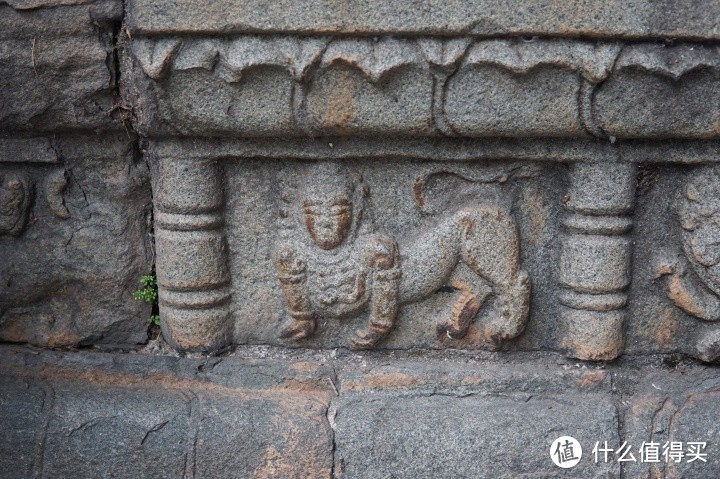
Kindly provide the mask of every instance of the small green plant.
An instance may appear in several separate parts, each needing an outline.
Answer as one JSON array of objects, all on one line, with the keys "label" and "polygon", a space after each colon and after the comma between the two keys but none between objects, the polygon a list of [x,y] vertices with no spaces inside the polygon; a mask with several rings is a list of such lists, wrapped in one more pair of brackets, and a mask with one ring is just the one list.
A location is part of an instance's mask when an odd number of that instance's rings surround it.
[{"label": "small green plant", "polygon": [[[137,300],[143,301],[153,306],[153,312],[157,311],[158,307],[158,293],[157,280],[155,275],[143,275],[140,279],[141,288],[132,293],[134,299]],[[157,314],[152,314],[147,321],[149,326],[160,326],[160,316]]]},{"label": "small green plant", "polygon": [[160,326],[160,316],[155,314],[152,314],[148,319],[148,325],[151,326]]}]

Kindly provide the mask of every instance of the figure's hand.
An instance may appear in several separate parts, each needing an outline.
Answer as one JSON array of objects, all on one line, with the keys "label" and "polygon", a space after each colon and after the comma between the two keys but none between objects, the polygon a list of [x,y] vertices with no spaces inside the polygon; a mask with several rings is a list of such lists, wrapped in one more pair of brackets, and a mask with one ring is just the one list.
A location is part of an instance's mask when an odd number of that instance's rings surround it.
[{"label": "figure's hand", "polygon": [[305,272],[305,262],[298,258],[294,249],[289,246],[283,246],[277,251],[275,256],[277,268],[285,274],[299,274]]},{"label": "figure's hand", "polygon": [[299,320],[292,318],[283,325],[280,331],[280,338],[285,339],[289,339],[293,341],[298,341],[308,337],[313,334],[316,326],[315,319]]}]

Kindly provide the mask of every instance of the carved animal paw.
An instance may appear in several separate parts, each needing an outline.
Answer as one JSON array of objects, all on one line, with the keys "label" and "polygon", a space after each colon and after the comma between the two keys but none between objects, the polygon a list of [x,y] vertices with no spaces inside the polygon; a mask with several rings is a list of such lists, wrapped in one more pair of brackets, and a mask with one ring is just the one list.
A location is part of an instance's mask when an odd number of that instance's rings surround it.
[{"label": "carved animal paw", "polygon": [[446,336],[451,339],[462,339],[468,334],[469,327],[482,305],[483,299],[477,295],[463,294],[458,300],[453,308],[452,318],[445,322],[439,323],[436,327],[436,331],[438,336],[442,337]]},{"label": "carved animal paw", "polygon": [[298,341],[312,335],[315,331],[316,323],[314,319],[304,320],[290,319],[282,328],[279,336],[283,339],[289,339],[293,341]]},{"label": "carved animal paw", "polygon": [[358,349],[365,350],[373,348],[387,333],[370,327],[369,329],[356,331],[356,335],[350,342],[350,346],[354,349]]},{"label": "carved animal paw", "polygon": [[446,337],[450,339],[461,339],[466,336],[469,328],[469,324],[463,327],[459,327],[456,325],[454,325],[449,321],[445,322],[441,322],[436,325],[436,332],[439,338]]},{"label": "carved animal paw", "polygon": [[525,271],[520,271],[517,277],[507,290],[499,295],[499,315],[485,327],[486,335],[494,345],[498,346],[505,340],[515,338],[524,330],[529,314],[531,286],[529,277]]}]

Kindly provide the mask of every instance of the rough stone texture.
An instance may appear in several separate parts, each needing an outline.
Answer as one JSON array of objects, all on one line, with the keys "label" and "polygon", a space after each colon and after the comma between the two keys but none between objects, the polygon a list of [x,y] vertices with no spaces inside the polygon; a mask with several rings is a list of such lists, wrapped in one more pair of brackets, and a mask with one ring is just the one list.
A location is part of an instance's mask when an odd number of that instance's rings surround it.
[{"label": "rough stone texture", "polygon": [[[627,358],[610,365],[579,364],[552,354],[517,354],[512,358],[501,354],[333,353],[261,348],[238,349],[231,357],[186,359],[122,354],[40,352],[10,345],[0,347],[0,419],[4,426],[0,436],[3,466],[0,477],[192,477],[315,478],[415,477],[530,478],[579,477],[617,479],[624,477],[670,477],[714,478],[720,474],[720,450],[716,441],[718,370],[691,362],[672,363],[659,357]],[[612,453],[608,462],[594,460],[593,445],[605,442],[616,451],[626,440],[636,458],[642,441],[706,441],[707,463],[619,463]],[[574,469],[561,470],[551,463],[550,444],[563,434],[577,438],[583,449],[583,458]]]},{"label": "rough stone texture", "polygon": [[[617,411],[610,397],[603,394],[544,394],[532,389],[514,393],[492,393],[492,388],[482,385],[482,392],[434,391],[383,391],[372,395],[365,391],[346,393],[338,403],[336,418],[337,456],[342,477],[436,478],[441,477],[547,478],[566,477],[549,459],[549,447],[560,431],[567,431],[584,446],[584,461],[572,470],[572,477],[602,478],[620,477],[618,464],[594,464],[588,457],[588,448],[598,437],[617,443]],[[393,373],[387,373],[390,383]]]},{"label": "rough stone texture", "polygon": [[[326,1],[269,2],[133,0],[0,0],[0,340],[54,347],[133,344],[144,341],[150,307],[130,298],[141,274],[156,272],[163,342],[195,359],[96,353],[56,353],[0,346],[0,477],[507,478],[720,478],[717,433],[719,371],[684,357],[713,362],[720,358],[720,167],[719,6],[711,0],[646,2]],[[636,457],[643,442],[707,441],[708,462],[621,463],[614,451],[609,462],[593,460],[593,445],[606,442],[616,451],[626,440]],[[550,462],[550,443],[563,434],[579,439],[585,454],[576,469],[560,470]],[[612,363],[574,363],[549,351],[580,359]],[[355,354],[345,348],[379,350]],[[222,350],[228,357],[205,357]]]},{"label": "rough stone texture", "polygon": [[4,426],[0,442],[4,467],[0,477],[103,477],[126,478],[151,477],[260,478],[329,478],[332,467],[332,433],[326,413],[332,393],[330,369],[306,362],[286,363],[275,361],[235,362],[228,368],[218,360],[180,361],[169,358],[95,354],[40,356],[34,357],[18,349],[4,348],[0,354],[2,364],[0,418]]},{"label": "rough stone texture", "polygon": [[369,38],[265,36],[240,35],[199,38],[170,36],[137,38],[124,58],[124,90],[129,103],[134,104],[138,131],[151,136],[197,135],[234,137],[331,135],[507,137],[587,137],[636,139],[655,138],[710,139],[718,137],[718,109],[706,106],[718,104],[718,77],[720,54],[717,46],[695,43],[668,45],[551,39],[492,39],[419,37],[399,39],[388,36]]},{"label": "rough stone texture", "polygon": [[[43,155],[37,158],[41,163],[0,163],[0,177],[2,185],[2,206],[12,215],[0,217],[0,336],[4,341],[23,342],[53,347],[95,343],[134,344],[146,340],[146,322],[150,312],[149,306],[132,299],[131,292],[138,288],[138,278],[152,270],[152,252],[149,233],[150,197],[147,165],[137,156],[133,143],[124,134],[96,138],[69,136],[5,142],[7,146],[32,144]],[[22,185],[21,191],[11,189],[12,180]],[[13,203],[18,196],[25,199],[21,204]]]},{"label": "rough stone texture", "polygon": [[129,5],[129,20],[134,31],[144,34],[187,33],[205,34],[220,31],[236,33],[271,33],[286,31],[307,34],[329,33],[350,34],[376,34],[380,33],[458,35],[528,35],[646,38],[664,39],[673,38],[719,39],[720,31],[715,20],[720,14],[718,4],[711,0],[702,0],[689,4],[677,1],[649,2],[641,0],[600,2],[589,0],[577,0],[562,2],[552,0],[515,2],[418,0],[401,3],[373,0],[360,4],[347,0],[305,0],[297,2],[268,4],[257,0],[244,2],[242,9],[232,0],[223,0],[207,5],[189,1],[130,0]]},{"label": "rough stone texture", "polygon": [[[710,267],[705,277],[692,270],[693,249],[684,249],[682,222],[675,205],[686,192],[688,180],[708,178],[704,184],[711,185],[717,166],[641,166],[637,172],[631,163],[581,163],[571,168],[549,163],[485,162],[422,162],[399,160],[387,162],[342,161],[347,178],[359,173],[370,193],[364,203],[364,225],[373,225],[375,232],[397,241],[402,285],[424,281],[435,272],[415,268],[412,261],[419,237],[428,236],[471,205],[500,204],[510,211],[519,231],[520,269],[527,271],[533,287],[526,330],[498,342],[486,333],[500,313],[497,297],[486,302],[464,336],[451,340],[438,327],[452,315],[461,295],[449,276],[441,288],[404,301],[401,285],[398,315],[393,328],[376,347],[392,349],[425,348],[555,349],[590,359],[610,359],[624,350],[632,354],[659,353],[685,353],[710,361],[717,357],[717,296],[713,280],[715,259],[712,242],[717,230],[701,204],[697,214],[700,218],[698,261]],[[190,281],[210,296],[212,287],[230,304],[207,318],[222,331],[233,323],[233,342],[327,348],[351,346],[355,333],[369,323],[370,309],[344,316],[330,311],[319,313],[314,333],[299,341],[282,337],[292,312],[302,306],[289,307],[273,257],[280,244],[305,245],[312,237],[300,219],[306,184],[319,186],[332,181],[332,177],[314,177],[318,164],[304,161],[244,160],[202,163],[224,178],[225,225],[218,227],[210,238],[226,237],[227,247],[198,249],[204,271],[182,260],[189,254],[168,253],[167,281]],[[196,191],[215,191],[191,185],[186,191],[172,187],[186,172],[159,174],[175,202],[198,200]],[[163,143],[154,150],[162,157],[175,158],[174,151],[184,151],[188,158],[213,146],[201,142],[187,147]],[[673,282],[675,276],[694,280],[698,308],[683,300]],[[223,156],[253,156],[255,151],[219,145]],[[431,265],[434,253],[452,254],[448,243],[425,251],[424,261]],[[703,185],[698,195],[716,206],[718,191]],[[208,178],[198,159],[188,159],[187,168],[198,173],[198,180]],[[320,297],[320,285],[307,287],[310,302]],[[462,260],[454,272],[467,279],[469,270]],[[360,243],[350,238],[343,247],[361,249]],[[325,147],[330,153],[343,148],[343,142]],[[363,271],[348,260],[350,270]],[[212,203],[216,212],[219,199],[213,196]],[[232,278],[232,289],[226,289],[227,278]],[[309,148],[289,150],[309,154]],[[322,248],[310,249],[320,256]]]},{"label": "rough stone texture", "polygon": [[147,168],[139,153],[129,122],[131,107],[121,104],[118,86],[118,40],[123,13],[122,2],[115,0],[20,0],[0,3],[0,304],[0,340],[55,347],[98,343],[132,345],[145,340],[150,307],[133,300],[130,293],[138,287],[138,278],[153,271],[151,235],[151,194]]},{"label": "rough stone texture", "polygon": [[716,137],[720,126],[720,115],[718,108],[707,106],[720,104],[720,87],[718,66],[720,57],[720,49],[713,45],[644,45],[626,46],[615,62],[614,73],[597,91],[594,105],[599,125],[606,133],[620,138],[645,137],[664,138],[668,137],[703,138]]},{"label": "rough stone texture", "polygon": [[96,131],[123,129],[120,116],[128,112],[120,109],[116,93],[118,74],[116,60],[116,36],[122,16],[122,5],[120,1],[99,0],[62,2],[46,1],[24,2],[3,2],[0,7],[0,130],[47,131],[78,130],[85,129]]}]

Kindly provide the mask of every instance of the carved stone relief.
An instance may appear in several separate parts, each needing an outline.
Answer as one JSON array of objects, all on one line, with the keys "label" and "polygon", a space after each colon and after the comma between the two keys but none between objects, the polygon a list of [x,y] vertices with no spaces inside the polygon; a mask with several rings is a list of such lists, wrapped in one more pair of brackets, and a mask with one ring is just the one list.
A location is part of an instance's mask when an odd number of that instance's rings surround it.
[{"label": "carved stone relief", "polygon": [[91,138],[81,136],[25,138],[0,144],[14,161],[0,160],[0,340],[52,347],[71,347],[80,344],[134,344],[147,338],[147,306],[132,300],[131,292],[136,289],[138,277],[152,270],[146,210],[150,201],[150,187],[145,163],[134,161],[132,148],[124,133],[117,137],[98,135]]},{"label": "carved stone relief", "polygon": [[58,170],[47,175],[46,182],[46,198],[50,209],[57,218],[64,219],[70,219],[70,213],[64,202],[64,193],[68,185],[68,173],[64,170]]},{"label": "carved stone relief", "polygon": [[33,194],[32,186],[25,174],[10,174],[0,177],[0,236],[5,235],[17,236],[21,234],[25,227],[28,217],[29,207],[31,203]]},{"label": "carved stone relief", "polygon": [[[154,164],[157,267],[160,307],[165,337],[176,347],[186,350],[216,350],[231,343],[288,345],[304,347],[508,349],[530,324],[532,274],[555,277],[558,261],[543,261],[559,253],[552,226],[560,203],[553,190],[543,191],[541,184],[556,183],[549,167],[519,162],[453,163],[402,161],[370,165],[362,161],[334,162],[182,159],[160,156]],[[549,319],[555,306],[547,283],[535,293],[536,315]],[[553,343],[542,318],[523,348]]]},{"label": "carved stone relief", "polygon": [[[464,338],[469,326],[489,296],[497,296],[498,314],[483,328],[488,343],[497,347],[504,340],[513,338],[522,332],[528,317],[530,286],[528,274],[521,270],[517,229],[509,211],[489,203],[451,210],[433,226],[413,235],[413,241],[399,245],[392,237],[376,232],[365,209],[370,190],[358,176],[334,163],[321,163],[309,171],[296,199],[285,198],[286,203],[281,210],[281,240],[276,248],[275,262],[291,318],[280,332],[281,337],[299,340],[313,334],[319,318],[340,319],[357,314],[367,308],[370,312],[367,327],[357,332],[350,345],[360,349],[371,348],[389,333],[395,324],[398,308],[403,304],[421,301],[447,284],[458,292],[450,317],[442,320],[436,326],[438,335],[454,339]],[[457,272],[459,262],[468,267],[471,273],[463,275]]]},{"label": "carved stone relief", "polygon": [[[332,135],[431,136],[557,138],[717,138],[718,109],[705,108],[705,101],[716,104],[720,94],[717,79],[720,63],[719,47],[697,44],[681,44],[670,47],[648,43],[625,45],[617,42],[550,39],[477,39],[470,36],[439,38],[263,36],[240,35],[199,38],[162,37],[138,38],[132,44],[133,55],[128,62],[136,83],[129,93],[137,97],[138,128],[152,136],[184,134],[234,137]],[[658,89],[666,94],[656,98]]]},{"label": "carved stone relief", "polygon": [[[658,275],[667,277],[667,295],[675,305],[690,315],[703,321],[714,322],[720,320],[720,169],[716,167],[700,167],[689,175],[677,199],[675,208],[681,233],[682,254],[678,257],[677,261],[661,264],[658,269]],[[704,360],[713,360],[720,356],[720,331],[714,330],[699,335],[696,346],[699,354]]]},{"label": "carved stone relief", "polygon": [[[28,222],[30,210],[34,200],[35,190],[32,180],[24,173],[8,173],[0,176],[0,235],[18,236],[22,234]],[[45,198],[49,208],[59,219],[70,219],[70,214],[64,203],[63,194],[68,185],[67,171],[62,170],[48,173],[45,179]]]},{"label": "carved stone relief", "polygon": [[[179,18],[180,31],[134,18],[138,31],[124,60],[125,92],[135,106],[137,131],[149,138],[157,170],[155,185],[160,302],[165,334],[177,349],[214,351],[232,343],[291,345],[300,347],[554,349],[584,360],[612,360],[628,349],[688,352],[684,312],[669,313],[664,290],[658,294],[653,260],[634,263],[638,243],[657,244],[659,238],[696,256],[700,240],[687,228],[682,239],[656,231],[646,215],[659,218],[670,193],[656,192],[644,199],[638,179],[648,164],[703,164],[716,161],[718,113],[706,104],[717,104],[720,49],[700,37],[661,44],[641,33],[626,42],[616,36],[476,36],[471,29],[435,36],[430,29],[403,36],[390,31],[326,30],[251,31],[230,21],[224,31],[196,27]],[[716,320],[720,304],[708,260],[682,259],[660,272],[671,284],[671,297],[687,313]]]}]

